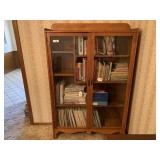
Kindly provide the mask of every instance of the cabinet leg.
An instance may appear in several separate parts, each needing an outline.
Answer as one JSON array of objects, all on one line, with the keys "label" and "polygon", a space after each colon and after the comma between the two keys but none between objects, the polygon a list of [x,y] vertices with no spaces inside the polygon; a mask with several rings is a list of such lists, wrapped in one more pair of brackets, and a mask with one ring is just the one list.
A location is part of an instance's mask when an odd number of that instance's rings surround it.
[{"label": "cabinet leg", "polygon": [[53,131],[53,139],[56,139],[57,138],[56,133],[57,132]]}]

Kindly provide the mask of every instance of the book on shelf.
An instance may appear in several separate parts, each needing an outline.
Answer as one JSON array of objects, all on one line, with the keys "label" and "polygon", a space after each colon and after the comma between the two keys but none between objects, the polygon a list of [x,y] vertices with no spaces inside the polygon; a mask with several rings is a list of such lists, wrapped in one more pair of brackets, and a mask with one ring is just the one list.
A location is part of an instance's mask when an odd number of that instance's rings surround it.
[{"label": "book on shelf", "polygon": [[115,63],[112,70],[111,75],[111,80],[127,80],[128,78],[128,63]]},{"label": "book on shelf", "polygon": [[79,85],[73,84],[65,85],[64,81],[59,81],[61,82],[56,83],[56,104],[60,105],[67,104],[86,104],[86,98],[87,94],[84,90],[85,86],[83,85]]},{"label": "book on shelf", "polygon": [[58,112],[58,123],[60,127],[86,127],[86,109],[76,108],[77,109],[65,108],[61,108],[63,109],[59,109]]},{"label": "book on shelf", "polygon": [[63,102],[64,98],[64,86],[65,82],[63,81],[61,81],[60,86],[60,104],[63,104],[64,100]]},{"label": "book on shelf", "polygon": [[59,81],[61,82],[56,83],[56,104],[63,104],[64,94],[64,88],[65,82],[63,81]]},{"label": "book on shelf", "polygon": [[100,82],[111,80],[111,81],[114,80],[127,80],[128,76],[128,63],[123,62],[119,63],[106,62],[101,60],[97,60],[95,63],[95,76],[97,81]]},{"label": "book on shelf", "polygon": [[[86,109],[82,108],[74,108],[74,109],[67,107],[69,108],[66,108],[58,109],[58,123],[60,127],[86,127],[86,123],[87,117]],[[101,123],[99,115],[97,110],[95,109],[93,112],[93,120],[94,126],[99,127],[101,127]]]},{"label": "book on shelf", "polygon": [[76,64],[76,79],[77,81],[81,81],[85,82],[86,78],[86,59],[84,58],[82,58],[82,61],[77,63]]},{"label": "book on shelf", "polygon": [[96,37],[96,54],[103,55],[115,55],[115,37],[113,36],[105,36],[103,37]]},{"label": "book on shelf", "polygon": [[93,123],[95,127],[101,127],[101,123],[99,115],[97,110],[95,109],[93,112]]},{"label": "book on shelf", "polygon": [[64,90],[64,104],[86,104],[86,96],[87,94],[84,90],[86,86],[85,85],[81,85],[71,84],[69,85],[67,85]]},{"label": "book on shelf", "polygon": [[102,91],[97,91],[93,93],[93,105],[107,106],[108,104],[108,92]]},{"label": "book on shelf", "polygon": [[79,37],[78,38],[78,54],[79,56],[83,56],[87,55],[87,40],[86,38],[85,40],[83,36]]},{"label": "book on shelf", "polygon": [[83,48],[84,53],[83,54],[85,57],[87,54],[87,41],[88,40],[84,39]]},{"label": "book on shelf", "polygon": [[98,60],[96,61],[95,70],[95,74],[96,80],[100,82],[110,80],[110,78],[112,67],[112,62],[107,62]]}]

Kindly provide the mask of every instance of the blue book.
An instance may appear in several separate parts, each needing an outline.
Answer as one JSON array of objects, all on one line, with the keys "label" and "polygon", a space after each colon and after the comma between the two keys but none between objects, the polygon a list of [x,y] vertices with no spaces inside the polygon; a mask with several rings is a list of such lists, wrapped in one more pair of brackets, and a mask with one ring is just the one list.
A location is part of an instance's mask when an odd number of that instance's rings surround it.
[{"label": "blue book", "polygon": [[93,95],[93,101],[108,101],[108,92],[94,92]]}]

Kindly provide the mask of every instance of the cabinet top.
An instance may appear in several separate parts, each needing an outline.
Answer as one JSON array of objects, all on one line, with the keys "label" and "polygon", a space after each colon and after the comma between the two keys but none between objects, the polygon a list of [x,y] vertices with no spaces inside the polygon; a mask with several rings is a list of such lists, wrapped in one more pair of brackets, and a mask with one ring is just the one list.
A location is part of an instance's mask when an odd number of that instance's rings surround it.
[{"label": "cabinet top", "polygon": [[131,29],[129,25],[130,24],[124,23],[54,23],[51,28],[53,31],[62,32],[136,32],[139,30],[137,29]]}]

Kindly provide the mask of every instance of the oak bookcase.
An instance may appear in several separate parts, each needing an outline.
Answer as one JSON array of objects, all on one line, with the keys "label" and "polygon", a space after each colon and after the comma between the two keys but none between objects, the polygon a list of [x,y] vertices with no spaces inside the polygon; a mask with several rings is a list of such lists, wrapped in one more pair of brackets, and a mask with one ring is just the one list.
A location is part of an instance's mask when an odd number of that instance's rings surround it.
[{"label": "oak bookcase", "polygon": [[[124,134],[126,131],[127,121],[129,113],[131,96],[136,53],[139,34],[139,29],[131,29],[129,25],[124,23],[84,23],[78,24],[56,23],[58,24],[53,24],[51,29],[45,29],[46,46],[47,50],[48,71],[50,88],[50,93],[52,109],[53,139],[59,132],[70,133],[82,132],[93,133],[116,134]],[[84,91],[78,95],[85,94],[85,103],[71,103],[67,104],[68,101],[64,102],[64,92],[66,86],[72,84],[84,87]],[[121,78],[104,78],[97,78],[97,62],[105,65],[112,64],[110,75],[115,65],[119,63],[123,64],[127,64],[127,69],[117,69],[121,71],[115,74]],[[108,94],[106,105],[94,104],[93,94],[96,92],[103,92]],[[105,49],[109,51],[108,46],[108,40],[104,41],[105,37],[113,37],[111,54],[105,53],[97,53],[101,50]],[[78,63],[84,67],[76,69]],[[127,78],[120,75],[121,73],[126,76],[127,72]],[[109,73],[106,70],[102,74]],[[80,54],[81,48],[84,52]],[[70,99],[74,101],[75,97]],[[81,122],[78,122],[78,117]],[[81,39],[83,42],[79,43]],[[82,48],[81,44],[83,44],[83,48]],[[82,76],[82,71],[84,75]],[[125,73],[122,72],[125,70]]]}]

